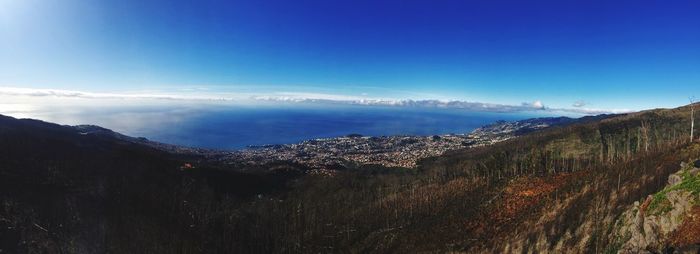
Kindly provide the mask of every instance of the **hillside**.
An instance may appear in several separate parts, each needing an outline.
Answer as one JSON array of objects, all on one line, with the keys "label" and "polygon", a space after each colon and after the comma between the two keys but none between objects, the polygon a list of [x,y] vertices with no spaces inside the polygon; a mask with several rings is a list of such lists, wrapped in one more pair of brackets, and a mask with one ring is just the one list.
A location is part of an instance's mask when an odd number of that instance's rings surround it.
[{"label": "hillside", "polygon": [[678,252],[687,253],[700,253],[700,201],[700,159],[693,163],[681,163],[679,170],[668,177],[667,186],[662,190],[646,197],[643,202],[636,202],[619,217],[614,226],[614,241],[611,247],[623,253],[637,253],[645,251],[660,253]]},{"label": "hillside", "polygon": [[307,170],[299,164],[278,162],[243,170],[232,164],[211,163],[197,154],[173,154],[133,140],[89,132],[100,129],[62,126],[38,121],[0,117],[0,249],[12,253],[60,252],[77,253],[283,253],[348,252],[352,253],[461,252],[467,253],[548,252],[600,253],[620,251],[618,222],[634,203],[662,190],[669,175],[677,171],[680,162],[691,162],[700,157],[700,143],[688,143],[689,107],[683,107],[596,118],[554,126],[488,146],[458,150],[420,161],[416,169],[385,168],[376,165],[343,171],[331,176],[299,174]]},{"label": "hillside", "polygon": [[[285,182],[296,177],[297,166],[278,164],[273,170],[257,173],[252,170],[224,170],[207,166],[193,170],[185,170],[182,165],[193,158],[176,156],[111,135],[86,134],[84,129],[57,125],[34,120],[22,120],[0,116],[0,200],[0,248],[3,253],[142,253],[188,251],[202,251],[210,245],[192,221],[196,219],[191,206],[225,198],[229,204],[235,204],[252,199],[254,195],[281,191],[286,188]],[[227,207],[202,207],[196,210],[223,209]]]}]

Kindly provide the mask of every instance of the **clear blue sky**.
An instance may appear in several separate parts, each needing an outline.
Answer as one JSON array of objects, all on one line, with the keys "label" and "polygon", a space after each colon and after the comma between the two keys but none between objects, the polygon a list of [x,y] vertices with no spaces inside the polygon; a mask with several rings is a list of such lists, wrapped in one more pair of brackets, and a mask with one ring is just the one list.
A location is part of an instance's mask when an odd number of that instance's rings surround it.
[{"label": "clear blue sky", "polygon": [[0,0],[0,86],[106,91],[172,88],[196,86],[254,90],[318,92],[338,94],[364,94],[383,97],[442,98],[509,104],[538,100],[554,107],[570,107],[575,101],[584,100],[590,107],[639,109],[676,106],[687,102],[688,93],[700,96],[700,1],[561,1],[378,1],[262,1],[159,1],[147,0],[95,1],[73,0],[54,1],[26,0]]}]

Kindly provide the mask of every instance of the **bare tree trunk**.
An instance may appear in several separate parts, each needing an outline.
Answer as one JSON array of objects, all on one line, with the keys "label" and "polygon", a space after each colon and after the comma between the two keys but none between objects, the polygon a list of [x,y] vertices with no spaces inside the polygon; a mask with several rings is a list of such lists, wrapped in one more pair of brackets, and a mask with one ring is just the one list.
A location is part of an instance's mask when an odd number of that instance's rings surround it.
[{"label": "bare tree trunk", "polygon": [[691,124],[690,137],[690,141],[693,142],[694,138],[694,103],[693,105],[694,100],[691,99],[691,103],[690,108],[691,106]]},{"label": "bare tree trunk", "polygon": [[637,141],[636,151],[634,152],[639,153],[641,149],[641,142],[642,138],[641,133],[641,126],[638,130]]},{"label": "bare tree trunk", "polygon": [[644,121],[642,121],[642,128],[641,128],[644,138],[644,151],[647,152],[648,152],[649,145],[648,128],[648,124]]},{"label": "bare tree trunk", "polygon": [[631,157],[630,144],[631,140],[630,136],[630,131],[627,127],[625,134],[626,134],[626,141],[625,146],[626,152],[625,157],[625,161],[629,161],[630,157]]}]

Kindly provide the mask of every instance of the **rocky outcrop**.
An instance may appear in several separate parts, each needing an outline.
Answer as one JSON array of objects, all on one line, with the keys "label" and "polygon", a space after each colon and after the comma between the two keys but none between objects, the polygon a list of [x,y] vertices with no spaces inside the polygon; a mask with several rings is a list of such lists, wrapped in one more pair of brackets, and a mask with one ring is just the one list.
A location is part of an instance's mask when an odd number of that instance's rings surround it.
[{"label": "rocky outcrop", "polygon": [[653,195],[649,195],[643,202],[636,202],[620,216],[615,224],[614,236],[611,252],[624,253],[700,253],[700,169],[693,167],[700,162],[696,162],[691,164],[681,163],[681,170],[668,176],[668,185],[662,190]]}]

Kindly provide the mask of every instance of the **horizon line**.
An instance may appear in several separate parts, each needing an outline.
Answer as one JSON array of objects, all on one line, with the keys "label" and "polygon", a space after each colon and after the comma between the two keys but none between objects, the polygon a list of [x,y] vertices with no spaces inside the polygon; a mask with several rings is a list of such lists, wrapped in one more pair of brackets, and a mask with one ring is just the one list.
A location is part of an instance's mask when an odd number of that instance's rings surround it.
[{"label": "horizon line", "polygon": [[517,104],[505,104],[453,99],[417,98],[387,98],[326,93],[284,92],[261,93],[211,92],[204,93],[188,91],[184,91],[179,93],[171,91],[152,91],[148,93],[138,92],[95,92],[71,90],[30,88],[0,86],[0,97],[16,97],[76,99],[127,100],[179,101],[200,102],[210,102],[215,103],[219,102],[242,103],[293,103],[297,104],[312,103],[369,106],[383,106],[396,107],[460,109],[476,112],[494,112],[503,113],[536,112],[566,113],[583,115],[616,114],[629,113],[639,111],[628,109],[615,109],[587,108],[584,101],[575,101],[571,108],[549,107],[539,100]]}]

